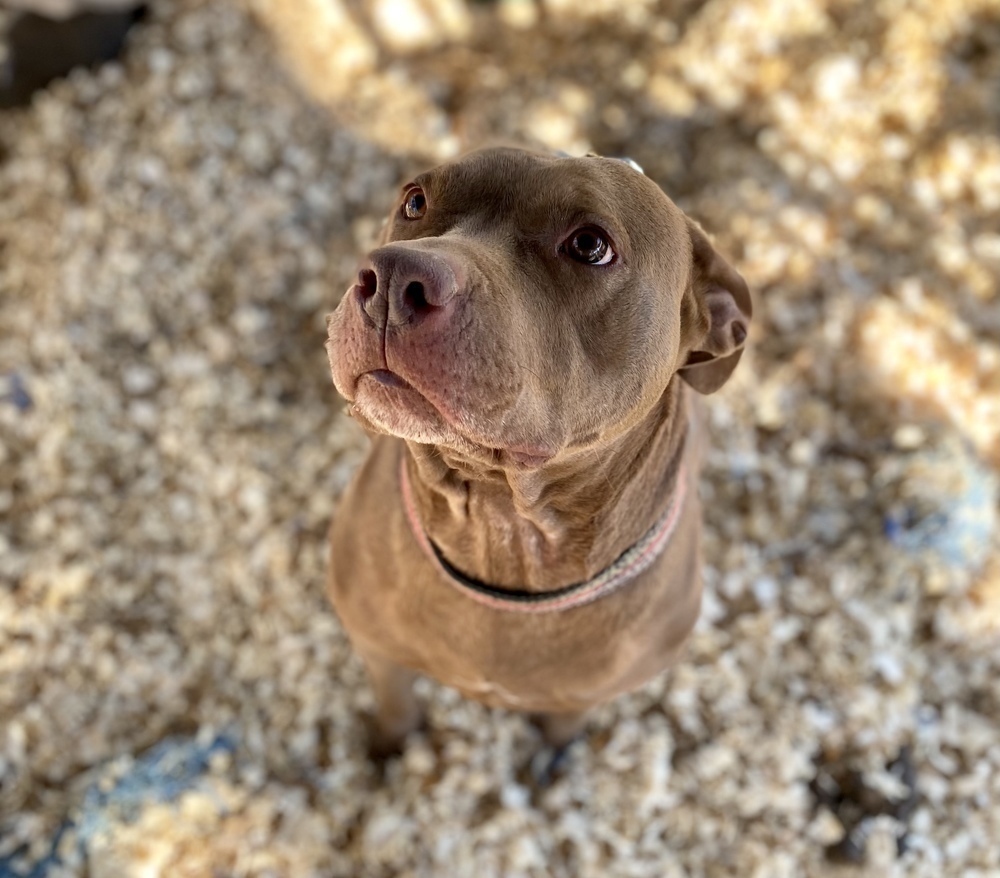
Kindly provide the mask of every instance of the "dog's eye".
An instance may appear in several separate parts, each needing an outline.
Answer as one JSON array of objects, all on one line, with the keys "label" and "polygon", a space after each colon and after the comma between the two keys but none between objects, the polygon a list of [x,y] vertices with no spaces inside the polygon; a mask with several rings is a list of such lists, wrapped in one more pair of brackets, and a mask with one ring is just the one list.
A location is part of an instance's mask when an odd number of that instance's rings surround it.
[{"label": "dog's eye", "polygon": [[605,235],[601,230],[593,227],[585,227],[575,231],[569,238],[564,246],[565,252],[576,261],[591,265],[605,265],[611,263],[616,255]]},{"label": "dog's eye", "polygon": [[408,192],[404,201],[402,210],[403,214],[407,219],[414,220],[422,218],[425,214],[427,209],[427,203],[423,190],[417,188],[413,188]]}]

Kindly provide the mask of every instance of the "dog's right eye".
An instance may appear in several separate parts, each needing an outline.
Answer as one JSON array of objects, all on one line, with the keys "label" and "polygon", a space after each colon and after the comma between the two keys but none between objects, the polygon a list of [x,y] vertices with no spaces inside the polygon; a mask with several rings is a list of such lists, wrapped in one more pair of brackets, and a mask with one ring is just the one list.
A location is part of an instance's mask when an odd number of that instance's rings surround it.
[{"label": "dog's right eye", "polygon": [[402,212],[405,218],[412,220],[420,219],[425,215],[427,208],[426,196],[422,190],[415,187],[408,192],[402,206]]}]

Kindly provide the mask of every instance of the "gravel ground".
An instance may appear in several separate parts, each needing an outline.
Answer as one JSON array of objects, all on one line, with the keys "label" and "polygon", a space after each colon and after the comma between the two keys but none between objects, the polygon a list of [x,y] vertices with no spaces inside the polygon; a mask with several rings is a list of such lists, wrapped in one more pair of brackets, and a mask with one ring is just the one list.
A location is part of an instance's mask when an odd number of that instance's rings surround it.
[{"label": "gravel ground", "polygon": [[[1000,4],[995,0],[734,0],[645,2],[342,0],[161,0],[132,36],[124,61],[54,84],[26,110],[0,114],[0,876],[495,876],[780,878],[853,875],[1000,876],[1000,229]],[[685,661],[666,677],[600,711],[561,779],[538,791],[525,778],[538,735],[519,716],[488,710],[424,681],[431,726],[381,778],[364,760],[362,718],[372,698],[323,593],[325,530],[366,440],[343,415],[327,374],[323,327],[397,185],[412,168],[496,138],[632,157],[714,235],[756,291],[753,347],[730,385],[710,401],[712,445],[702,486],[707,515],[705,609]]]}]

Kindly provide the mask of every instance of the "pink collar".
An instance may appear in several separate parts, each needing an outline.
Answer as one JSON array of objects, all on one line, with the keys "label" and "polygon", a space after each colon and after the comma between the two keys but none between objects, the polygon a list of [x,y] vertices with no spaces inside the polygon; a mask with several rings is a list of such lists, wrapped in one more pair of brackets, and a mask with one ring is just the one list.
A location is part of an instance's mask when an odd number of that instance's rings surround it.
[{"label": "pink collar", "polygon": [[447,582],[467,597],[493,609],[526,613],[542,613],[572,609],[605,597],[630,582],[649,567],[663,552],[679,520],[687,489],[686,467],[682,464],[678,470],[674,494],[668,509],[646,534],[607,568],[589,580],[542,593],[497,588],[469,577],[451,565],[421,526],[417,513],[404,455],[401,460],[400,479],[405,511],[412,531],[420,546]]}]

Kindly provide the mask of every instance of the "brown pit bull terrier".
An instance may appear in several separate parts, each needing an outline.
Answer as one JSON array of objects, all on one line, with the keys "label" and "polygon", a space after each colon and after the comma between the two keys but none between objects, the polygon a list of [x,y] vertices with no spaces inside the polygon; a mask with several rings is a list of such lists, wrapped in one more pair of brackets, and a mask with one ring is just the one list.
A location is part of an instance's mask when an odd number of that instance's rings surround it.
[{"label": "brown pit bull terrier", "polygon": [[369,673],[378,705],[371,750],[379,756],[394,752],[422,717],[410,686],[417,673],[427,674],[479,701],[535,715],[549,743],[560,749],[580,731],[587,710],[647,681],[675,661],[697,618],[701,597],[698,433],[689,388],[705,395],[721,388],[740,360],[751,316],[751,299],[744,280],[718,255],[703,233],[633,164],[601,157],[565,158],[506,148],[477,151],[421,175],[403,188],[381,239],[329,321],[328,352],[335,386],[351,404],[351,414],[375,436],[370,453],[341,502],[331,533],[329,595]]}]

